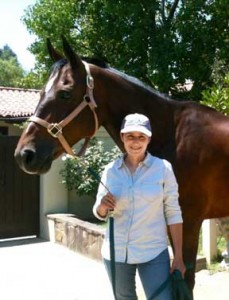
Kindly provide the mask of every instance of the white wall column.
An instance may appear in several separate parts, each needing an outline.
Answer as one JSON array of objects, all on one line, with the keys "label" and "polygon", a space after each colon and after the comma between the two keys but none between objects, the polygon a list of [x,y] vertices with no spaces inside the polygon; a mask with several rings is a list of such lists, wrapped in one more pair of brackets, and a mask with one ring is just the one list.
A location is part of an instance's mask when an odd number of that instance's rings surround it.
[{"label": "white wall column", "polygon": [[68,209],[68,192],[64,185],[61,182],[61,176],[58,174],[63,164],[61,157],[53,162],[52,166],[50,170],[47,174],[40,176],[40,236],[45,239],[50,240],[49,234],[48,223],[46,216],[47,214],[58,213],[67,213]]},{"label": "white wall column", "polygon": [[202,233],[203,253],[206,258],[207,262],[207,263],[211,263],[212,259],[217,255],[217,236],[216,223],[214,219],[210,219],[208,220],[204,220],[204,221],[202,225]]}]

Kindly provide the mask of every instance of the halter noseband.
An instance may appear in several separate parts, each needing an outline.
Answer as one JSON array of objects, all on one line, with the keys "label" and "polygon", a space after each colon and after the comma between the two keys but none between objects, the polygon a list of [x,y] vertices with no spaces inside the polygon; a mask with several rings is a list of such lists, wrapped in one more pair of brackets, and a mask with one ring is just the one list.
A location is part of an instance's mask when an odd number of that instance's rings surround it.
[{"label": "halter noseband", "polygon": [[58,123],[50,123],[38,117],[34,116],[29,118],[29,122],[33,122],[42,126],[46,128],[49,134],[53,137],[58,139],[65,150],[69,154],[75,156],[74,152],[64,137],[62,131],[63,128],[69,123],[87,106],[89,106],[94,115],[95,125],[95,129],[91,137],[86,138],[83,146],[78,155],[82,155],[86,148],[91,138],[94,136],[98,129],[98,118],[95,109],[97,106],[93,96],[94,83],[94,79],[91,75],[89,66],[86,62],[82,62],[84,63],[87,75],[86,80],[87,86],[86,93],[83,98],[83,101],[64,119]]}]

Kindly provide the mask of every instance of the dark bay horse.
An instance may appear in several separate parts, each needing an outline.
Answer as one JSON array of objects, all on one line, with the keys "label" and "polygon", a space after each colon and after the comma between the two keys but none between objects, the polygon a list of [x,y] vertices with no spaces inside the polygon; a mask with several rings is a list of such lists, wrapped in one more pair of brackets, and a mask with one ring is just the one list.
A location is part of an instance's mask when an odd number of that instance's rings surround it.
[{"label": "dark bay horse", "polygon": [[[105,66],[99,66],[94,63],[86,64],[71,48],[67,42],[63,39],[64,58],[49,44],[50,55],[55,61],[49,80],[41,92],[40,101],[33,117],[21,136],[15,152],[16,159],[20,167],[26,172],[33,174],[39,174],[47,172],[51,166],[53,160],[62,154],[66,145],[63,141],[72,146],[83,138],[90,138],[99,126],[103,125],[118,146],[123,150],[119,132],[122,120],[126,114],[138,112],[147,115],[151,121],[152,127],[152,138],[148,150],[154,155],[166,159],[172,163],[178,181],[180,197],[179,201],[182,209],[184,222],[183,247],[184,262],[193,267],[186,272],[186,279],[191,290],[194,285],[194,275],[199,233],[202,221],[205,219],[229,216],[229,118],[210,108],[190,101],[175,101],[146,86],[138,80]],[[64,132],[59,139],[60,131]]]}]

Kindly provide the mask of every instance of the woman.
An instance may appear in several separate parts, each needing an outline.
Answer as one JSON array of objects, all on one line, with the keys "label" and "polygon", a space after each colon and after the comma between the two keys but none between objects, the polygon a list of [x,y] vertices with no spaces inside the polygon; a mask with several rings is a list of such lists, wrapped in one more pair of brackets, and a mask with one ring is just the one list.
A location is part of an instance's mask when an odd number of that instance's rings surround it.
[{"label": "woman", "polygon": [[[184,277],[185,269],[182,256],[182,218],[179,204],[177,183],[170,162],[153,156],[147,152],[147,147],[150,142],[152,133],[149,119],[145,116],[140,114],[129,114],[123,121],[121,129],[121,138],[126,152],[122,157],[107,165],[102,176],[102,181],[109,190],[109,192],[100,184],[95,205],[93,211],[96,217],[101,220],[106,220],[109,215],[109,211],[113,211],[114,219],[115,261],[116,283],[116,300],[137,299],[135,284],[136,269],[138,271],[147,299],[168,279],[170,273],[178,268]],[[102,253],[108,273],[111,280],[109,244],[108,229],[102,248]],[[167,238],[167,224],[170,230],[174,251],[174,258],[171,268],[168,251]],[[171,300],[171,288],[169,283],[156,299],[165,300]]]}]

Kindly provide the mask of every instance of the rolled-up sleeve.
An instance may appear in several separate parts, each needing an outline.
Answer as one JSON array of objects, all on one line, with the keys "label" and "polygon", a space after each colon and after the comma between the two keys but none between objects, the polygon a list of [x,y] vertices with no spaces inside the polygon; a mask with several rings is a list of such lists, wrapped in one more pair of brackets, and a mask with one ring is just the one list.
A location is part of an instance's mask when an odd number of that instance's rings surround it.
[{"label": "rolled-up sleeve", "polygon": [[178,186],[173,170],[171,164],[167,161],[165,161],[164,192],[164,211],[167,224],[170,225],[174,224],[181,223],[183,222],[182,215],[180,207],[178,200],[179,199]]}]

